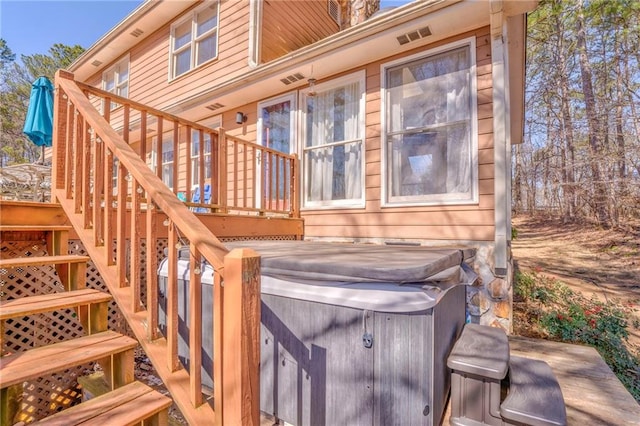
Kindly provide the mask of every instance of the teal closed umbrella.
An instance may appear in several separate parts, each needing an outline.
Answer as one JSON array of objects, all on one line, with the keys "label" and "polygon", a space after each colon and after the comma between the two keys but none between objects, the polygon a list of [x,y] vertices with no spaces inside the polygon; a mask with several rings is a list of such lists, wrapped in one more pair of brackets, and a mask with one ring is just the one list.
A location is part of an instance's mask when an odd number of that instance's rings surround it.
[{"label": "teal closed umbrella", "polygon": [[27,112],[23,132],[35,145],[43,147],[42,159],[44,162],[44,147],[48,146],[52,146],[53,124],[53,85],[47,78],[42,76],[37,79],[33,83]]}]

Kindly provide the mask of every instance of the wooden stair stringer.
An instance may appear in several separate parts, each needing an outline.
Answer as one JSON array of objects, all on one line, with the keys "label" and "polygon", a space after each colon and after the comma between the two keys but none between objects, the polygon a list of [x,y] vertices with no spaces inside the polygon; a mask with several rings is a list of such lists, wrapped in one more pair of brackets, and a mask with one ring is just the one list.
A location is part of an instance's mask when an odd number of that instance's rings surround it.
[{"label": "wooden stair stringer", "polygon": [[167,342],[165,338],[160,338],[152,341],[147,338],[147,326],[146,311],[133,312],[133,298],[130,287],[120,287],[118,280],[118,268],[125,265],[108,265],[104,247],[96,245],[93,229],[85,229],[82,214],[74,213],[75,208],[74,201],[65,198],[65,190],[55,190],[59,202],[83,244],[87,253],[93,262],[135,336],[153,365],[167,389],[171,394],[172,398],[189,424],[210,424],[215,415],[213,408],[206,402],[197,407],[192,406],[189,392],[190,382],[188,373],[183,367],[173,372],[169,369]]}]

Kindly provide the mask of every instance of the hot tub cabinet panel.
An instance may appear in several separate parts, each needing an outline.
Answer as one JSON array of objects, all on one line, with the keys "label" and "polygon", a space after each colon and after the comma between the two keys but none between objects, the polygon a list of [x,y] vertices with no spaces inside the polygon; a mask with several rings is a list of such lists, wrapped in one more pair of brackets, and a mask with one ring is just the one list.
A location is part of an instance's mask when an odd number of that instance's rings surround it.
[{"label": "hot tub cabinet panel", "polygon": [[457,285],[442,291],[434,307],[418,312],[397,312],[387,313],[271,295],[262,293],[261,409],[289,423],[297,425],[432,425],[440,423],[450,385],[446,359],[464,324],[465,285]]}]

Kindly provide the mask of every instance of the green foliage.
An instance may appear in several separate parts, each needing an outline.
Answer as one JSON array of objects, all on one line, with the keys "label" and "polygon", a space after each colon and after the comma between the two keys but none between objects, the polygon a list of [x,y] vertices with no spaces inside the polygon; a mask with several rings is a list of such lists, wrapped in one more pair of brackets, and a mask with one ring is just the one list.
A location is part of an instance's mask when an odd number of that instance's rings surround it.
[{"label": "green foliage", "polygon": [[640,402],[640,353],[637,348],[629,348],[628,339],[630,322],[637,328],[637,320],[632,320],[635,309],[631,306],[612,301],[605,303],[594,298],[588,299],[556,280],[536,273],[516,273],[515,291],[518,296],[540,307],[536,318],[537,326],[551,338],[567,342],[587,344],[594,347],[633,396]]},{"label": "green foliage", "polygon": [[22,132],[30,95],[32,82],[41,76],[45,76],[53,81],[55,73],[58,69],[68,67],[84,50],[80,45],[68,46],[61,44],[54,44],[49,50],[48,54],[21,55],[21,63],[15,62],[15,56],[4,40],[0,39],[0,55],[2,63],[0,87],[0,123],[2,131],[0,135],[0,167],[12,164],[37,161],[41,149],[33,144],[24,136]]},{"label": "green foliage", "polygon": [[511,239],[513,240],[517,239],[518,235],[518,231],[516,227],[514,226],[512,226],[511,229]]}]

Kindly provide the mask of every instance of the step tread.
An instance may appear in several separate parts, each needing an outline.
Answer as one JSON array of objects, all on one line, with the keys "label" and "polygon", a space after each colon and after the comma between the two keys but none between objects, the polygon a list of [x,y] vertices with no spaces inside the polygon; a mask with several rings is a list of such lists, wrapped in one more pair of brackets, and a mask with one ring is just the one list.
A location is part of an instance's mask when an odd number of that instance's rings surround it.
[{"label": "step tread", "polygon": [[0,225],[0,232],[26,232],[41,231],[45,232],[52,231],[69,231],[73,229],[73,227],[69,225]]},{"label": "step tread", "polygon": [[154,390],[141,382],[134,382],[110,392],[63,411],[33,424],[42,424],[58,426],[76,425],[88,422],[92,424],[118,424],[125,425],[137,423],[169,407],[172,403],[171,399]]},{"label": "step tread", "polygon": [[515,356],[511,356],[509,366],[509,390],[507,396],[500,406],[500,413],[505,420],[527,424],[534,426],[561,426],[567,424],[566,411],[561,389],[551,367],[544,361]]},{"label": "step tread", "polygon": [[38,266],[73,263],[85,263],[89,261],[91,257],[76,255],[57,255],[55,256],[42,256],[24,257],[0,259],[0,268],[7,268],[29,266]]},{"label": "step tread", "polygon": [[29,350],[0,357],[0,369],[2,373],[0,387],[4,388],[45,374],[59,371],[88,362],[98,360],[105,357],[132,349],[138,345],[136,340],[112,331],[106,331]]},{"label": "step tread", "polygon": [[107,293],[92,289],[82,289],[80,290],[40,295],[2,301],[0,301],[0,320],[4,320],[12,318],[16,318],[34,314],[69,308],[94,303],[100,303],[109,301],[112,297]]}]

